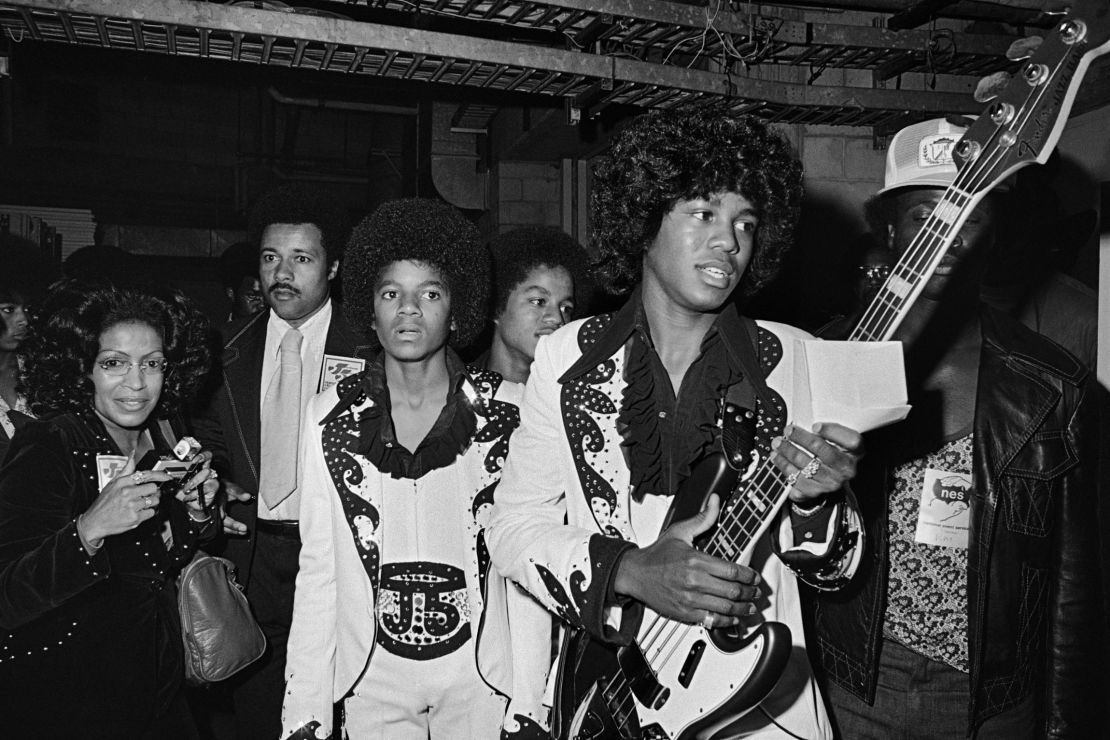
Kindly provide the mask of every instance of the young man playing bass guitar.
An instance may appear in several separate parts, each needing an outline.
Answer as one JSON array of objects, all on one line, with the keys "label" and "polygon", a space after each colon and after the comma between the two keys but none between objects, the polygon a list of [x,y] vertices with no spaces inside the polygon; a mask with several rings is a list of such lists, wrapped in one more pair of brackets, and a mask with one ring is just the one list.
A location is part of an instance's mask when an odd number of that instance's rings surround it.
[{"label": "young man playing bass guitar", "polygon": [[[664,677],[668,658],[682,664],[680,682],[712,679],[727,685],[743,683],[743,668],[721,669],[712,677],[703,640],[680,650],[666,648],[675,633],[754,629],[763,623],[784,623],[785,647],[762,691],[746,706],[705,713],[695,703],[683,710],[677,685],[664,687],[645,702],[685,716],[667,726],[646,712],[629,712],[631,695],[645,703],[643,686],[623,686],[631,676],[604,675],[592,702],[556,698],[555,735],[568,738],[649,736],[654,723],[669,737],[688,737],[710,727],[714,736],[831,738],[829,723],[805,656],[796,574],[820,588],[837,588],[851,578],[862,546],[857,518],[843,484],[853,476],[862,447],[859,433],[831,422],[804,428],[788,425],[794,393],[789,378],[801,332],[785,325],[750,321],[736,307],[773,278],[791,241],[801,198],[801,167],[787,141],[755,120],[719,112],[667,111],[643,115],[620,134],[596,177],[593,199],[594,246],[603,258],[610,289],[631,294],[625,307],[615,314],[577,321],[540,340],[488,533],[493,564],[563,619],[566,627],[605,645],[629,645],[647,619],[667,626],[657,645],[638,644],[652,677]],[[715,549],[693,545],[695,538],[734,518],[736,508],[711,495],[706,503],[674,500],[699,460],[715,449],[734,454],[747,438],[747,461],[774,482],[778,496],[789,486],[789,503],[777,517],[772,506],[760,530],[742,532],[755,543],[749,565],[741,565],[728,538]],[[664,528],[672,502],[691,511]],[[583,667],[564,654],[561,674]]]}]

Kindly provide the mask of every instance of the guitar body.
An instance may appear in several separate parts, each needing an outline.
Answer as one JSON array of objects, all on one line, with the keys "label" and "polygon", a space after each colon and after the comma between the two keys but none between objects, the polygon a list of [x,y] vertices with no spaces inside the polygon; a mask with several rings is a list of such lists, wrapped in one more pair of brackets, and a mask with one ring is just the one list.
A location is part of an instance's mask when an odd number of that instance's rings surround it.
[{"label": "guitar body", "polygon": [[[703,627],[670,622],[677,636],[664,649],[673,656],[663,663],[662,670],[650,670],[638,642],[624,647],[602,644],[583,631],[569,632],[564,641],[564,655],[557,678],[555,736],[563,740],[692,740],[701,732],[725,726],[755,708],[773,690],[790,657],[792,648],[790,628],[775,621],[752,625],[745,635],[716,629],[708,633]],[[645,614],[645,624],[652,624],[654,614]],[[607,690],[615,681],[618,688]]]},{"label": "guitar body", "polygon": [[[583,630],[567,632],[556,679],[555,736],[564,740],[585,740],[659,738],[668,740],[693,738],[701,731],[729,723],[756,707],[774,688],[792,652],[791,633],[786,624],[767,622],[711,631],[667,619],[646,608],[635,643],[622,647],[600,643]],[[724,509],[744,498],[744,490],[733,494],[742,473],[719,450],[704,457],[693,469],[676,497],[666,524],[694,516],[713,493],[719,495]],[[748,562],[756,535],[733,558],[739,562]],[[763,525],[754,531],[762,535],[778,507],[767,507]],[[694,543],[704,550],[717,531],[713,528]],[[748,474],[755,467],[755,459],[749,461]]]}]

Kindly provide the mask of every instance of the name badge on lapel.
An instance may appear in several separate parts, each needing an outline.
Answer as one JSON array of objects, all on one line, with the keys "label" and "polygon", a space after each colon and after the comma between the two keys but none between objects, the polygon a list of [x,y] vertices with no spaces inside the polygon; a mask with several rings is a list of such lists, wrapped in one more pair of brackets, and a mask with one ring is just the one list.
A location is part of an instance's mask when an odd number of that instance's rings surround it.
[{"label": "name badge on lapel", "polygon": [[117,455],[98,454],[96,458],[98,481],[98,490],[102,490],[110,481],[117,477],[122,469],[126,466],[128,460],[127,456]]},{"label": "name badge on lapel", "polygon": [[915,541],[928,545],[966,549],[968,545],[972,483],[971,475],[926,468],[921,493]]},{"label": "name badge on lapel", "polygon": [[324,392],[344,379],[363,371],[366,360],[359,358],[325,354],[323,360],[317,392]]}]

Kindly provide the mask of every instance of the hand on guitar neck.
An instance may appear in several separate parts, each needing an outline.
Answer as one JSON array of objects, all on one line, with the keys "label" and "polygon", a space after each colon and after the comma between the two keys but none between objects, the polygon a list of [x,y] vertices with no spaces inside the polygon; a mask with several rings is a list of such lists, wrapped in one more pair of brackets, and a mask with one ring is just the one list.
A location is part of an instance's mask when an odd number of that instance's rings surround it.
[{"label": "hand on guitar neck", "polygon": [[773,441],[771,446],[774,451],[773,463],[791,486],[789,499],[802,507],[818,503],[828,494],[838,490],[855,476],[857,463],[863,454],[863,439],[860,433],[842,425],[833,423],[814,424],[812,433],[792,424],[787,426],[782,437]]},{"label": "hand on guitar neck", "polygon": [[695,538],[713,527],[720,512],[720,498],[714,493],[698,515],[671,525],[650,545],[628,551],[618,563],[614,581],[615,593],[638,600],[665,617],[692,624],[706,624],[707,617],[712,620],[712,628],[737,625],[742,617],[755,613],[756,608],[753,602],[759,597],[760,574],[751,568],[710,556],[696,549],[692,543]]}]

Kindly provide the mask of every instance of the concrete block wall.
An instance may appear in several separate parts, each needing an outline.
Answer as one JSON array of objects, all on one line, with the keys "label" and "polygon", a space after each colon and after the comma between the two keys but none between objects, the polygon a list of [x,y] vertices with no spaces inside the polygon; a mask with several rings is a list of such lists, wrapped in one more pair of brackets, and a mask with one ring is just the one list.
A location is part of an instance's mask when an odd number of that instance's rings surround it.
[{"label": "concrete block wall", "polygon": [[795,145],[803,165],[805,194],[800,221],[795,236],[795,247],[779,293],[794,296],[789,300],[780,300],[768,313],[770,318],[777,318],[810,328],[821,325],[827,317],[836,313],[843,298],[842,287],[836,283],[843,278],[849,257],[849,250],[868,229],[864,215],[864,204],[882,185],[886,149],[876,149],[872,130],[868,127],[820,126],[790,126],[785,132]]},{"label": "concrete block wall", "polygon": [[497,189],[496,206],[498,210],[497,229],[502,233],[518,226],[541,225],[560,227],[562,223],[562,179],[560,163],[513,161],[502,161],[497,164]]},{"label": "concrete block wall", "polygon": [[876,149],[872,129],[864,127],[820,126],[798,126],[795,139],[803,165],[807,208],[818,210],[824,216],[836,215],[837,223],[854,225],[857,235],[866,229],[863,213],[863,205],[882,185],[886,149]]}]

